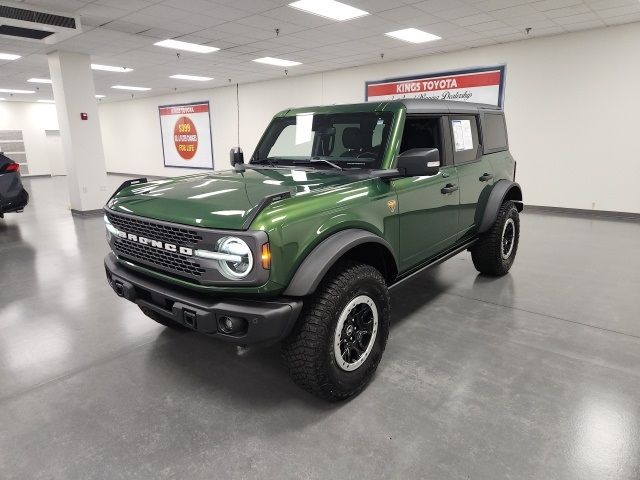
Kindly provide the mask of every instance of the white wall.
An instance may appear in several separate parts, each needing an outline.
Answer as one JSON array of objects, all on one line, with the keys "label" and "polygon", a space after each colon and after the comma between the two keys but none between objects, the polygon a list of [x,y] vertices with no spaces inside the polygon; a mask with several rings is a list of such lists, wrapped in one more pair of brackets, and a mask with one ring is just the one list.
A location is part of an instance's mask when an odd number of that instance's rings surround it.
[{"label": "white wall", "polygon": [[51,164],[48,152],[45,130],[58,130],[58,124],[55,107],[51,104],[0,101],[0,130],[22,130],[29,171],[31,175],[51,174]]},{"label": "white wall", "polygon": [[[410,74],[507,63],[505,103],[511,150],[518,162],[518,180],[523,186],[526,203],[536,205],[633,212],[640,213],[640,151],[637,146],[639,133],[637,117],[640,110],[640,98],[635,91],[640,82],[640,23],[479,48],[457,52],[298,77],[292,77],[240,86],[240,143],[247,154],[251,153],[267,123],[274,113],[288,107],[363,101],[364,81]],[[237,143],[235,86],[182,94],[101,105],[100,112],[108,171],[163,175],[184,174],[184,170],[163,168],[157,105],[187,101],[210,100],[212,107],[215,167],[219,169],[228,167],[228,150]]]}]

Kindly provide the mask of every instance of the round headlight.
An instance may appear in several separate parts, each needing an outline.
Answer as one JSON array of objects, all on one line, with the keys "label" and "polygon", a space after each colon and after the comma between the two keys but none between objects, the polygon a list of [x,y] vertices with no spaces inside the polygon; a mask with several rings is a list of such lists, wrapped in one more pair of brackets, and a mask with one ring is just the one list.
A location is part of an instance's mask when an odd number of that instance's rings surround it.
[{"label": "round headlight", "polygon": [[233,256],[237,258],[226,260],[218,260],[219,271],[227,278],[232,279],[240,279],[246,277],[251,271],[253,267],[253,256],[250,248],[244,240],[236,237],[223,237],[217,243],[216,251]]}]

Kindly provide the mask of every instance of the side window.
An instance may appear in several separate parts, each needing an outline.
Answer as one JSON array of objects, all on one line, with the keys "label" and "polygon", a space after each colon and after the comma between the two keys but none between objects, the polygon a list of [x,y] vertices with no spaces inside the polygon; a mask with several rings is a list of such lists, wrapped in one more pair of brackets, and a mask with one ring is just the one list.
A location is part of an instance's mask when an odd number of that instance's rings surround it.
[{"label": "side window", "polygon": [[454,156],[454,163],[463,163],[473,161],[477,158],[479,142],[478,137],[477,116],[467,116],[457,115],[450,117]]},{"label": "side window", "polygon": [[483,121],[483,126],[482,130],[483,136],[484,151],[493,152],[503,151],[507,149],[507,137],[504,116],[501,114],[485,113]]},{"label": "side window", "polygon": [[444,161],[444,153],[442,147],[440,128],[440,117],[422,117],[418,116],[414,117],[410,116],[406,118],[399,153],[416,148],[435,148],[439,149],[442,161]]}]

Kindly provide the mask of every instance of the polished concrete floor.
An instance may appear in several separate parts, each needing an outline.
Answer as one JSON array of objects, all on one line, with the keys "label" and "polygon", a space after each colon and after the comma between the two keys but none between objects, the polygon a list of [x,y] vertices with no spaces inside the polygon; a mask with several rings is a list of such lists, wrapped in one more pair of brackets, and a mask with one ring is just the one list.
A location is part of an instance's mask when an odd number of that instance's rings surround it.
[{"label": "polished concrete floor", "polygon": [[326,404],[295,388],[280,365],[278,349],[241,350],[197,334],[168,332],[143,316],[135,306],[114,296],[104,278],[102,259],[107,250],[101,217],[76,219],[68,213],[64,178],[29,180],[32,201],[25,213],[0,220],[0,479],[302,479],[357,478],[424,479],[640,479],[640,223],[523,213],[522,238],[515,266],[506,278],[492,279],[477,275],[466,252],[393,292],[393,324],[387,350],[372,385],[358,397],[343,404]]}]

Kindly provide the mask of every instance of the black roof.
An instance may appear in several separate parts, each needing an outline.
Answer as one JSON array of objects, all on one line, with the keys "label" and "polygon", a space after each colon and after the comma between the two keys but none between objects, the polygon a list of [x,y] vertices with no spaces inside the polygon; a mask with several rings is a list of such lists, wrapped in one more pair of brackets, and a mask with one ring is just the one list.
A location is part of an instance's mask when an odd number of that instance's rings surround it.
[{"label": "black roof", "polygon": [[501,111],[501,108],[493,105],[460,101],[444,100],[414,99],[404,99],[394,101],[405,105],[407,113],[448,113],[475,114],[482,110],[486,110]]}]

